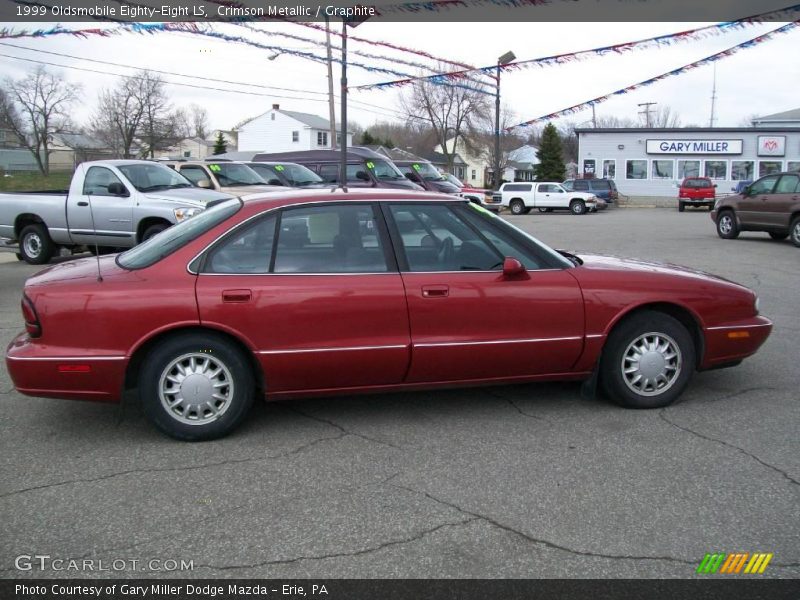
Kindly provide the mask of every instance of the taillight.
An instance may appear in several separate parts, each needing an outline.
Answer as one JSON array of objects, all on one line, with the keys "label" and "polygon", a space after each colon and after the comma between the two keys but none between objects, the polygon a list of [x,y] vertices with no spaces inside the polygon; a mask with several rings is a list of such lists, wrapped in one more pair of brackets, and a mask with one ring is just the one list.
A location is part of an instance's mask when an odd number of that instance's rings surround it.
[{"label": "taillight", "polygon": [[21,303],[21,307],[25,323],[25,327],[28,334],[32,337],[39,337],[42,333],[39,319],[32,301],[26,296],[24,294]]}]

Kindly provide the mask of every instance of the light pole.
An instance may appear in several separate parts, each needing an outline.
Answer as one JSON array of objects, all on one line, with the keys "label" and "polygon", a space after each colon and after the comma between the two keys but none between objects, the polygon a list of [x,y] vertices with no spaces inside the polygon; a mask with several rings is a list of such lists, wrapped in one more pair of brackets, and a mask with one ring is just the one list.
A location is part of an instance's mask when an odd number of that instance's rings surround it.
[{"label": "light pole", "polygon": [[496,74],[495,122],[494,149],[494,188],[498,190],[501,184],[500,162],[500,86],[501,66],[510,63],[517,58],[512,51],[509,51],[498,58]]},{"label": "light pole", "polygon": [[341,90],[340,94],[341,108],[341,143],[340,186],[346,190],[347,184],[346,174],[347,166],[347,80],[346,72],[347,62],[347,27],[355,28],[368,18],[369,15],[364,16],[358,15],[354,17],[342,17],[342,42],[341,49],[342,53],[341,66]]}]

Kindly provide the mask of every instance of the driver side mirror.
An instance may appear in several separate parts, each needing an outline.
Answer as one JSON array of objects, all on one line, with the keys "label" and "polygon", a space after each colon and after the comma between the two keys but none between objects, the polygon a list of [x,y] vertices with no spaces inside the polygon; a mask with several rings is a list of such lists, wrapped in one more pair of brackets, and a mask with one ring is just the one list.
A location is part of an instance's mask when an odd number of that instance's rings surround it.
[{"label": "driver side mirror", "polygon": [[513,257],[506,257],[503,262],[503,276],[507,279],[511,279],[528,278],[527,270],[519,260]]},{"label": "driver side mirror", "polygon": [[413,172],[407,172],[409,173],[405,173],[405,177],[411,181],[416,183],[420,181],[421,179],[419,175]]},{"label": "driver side mirror", "polygon": [[206,179],[200,179],[196,184],[197,188],[208,189],[212,189],[212,185],[210,180]]},{"label": "driver side mirror", "polygon": [[107,188],[108,193],[113,196],[127,197],[129,195],[127,190],[123,184],[119,182],[113,182],[108,185]]}]

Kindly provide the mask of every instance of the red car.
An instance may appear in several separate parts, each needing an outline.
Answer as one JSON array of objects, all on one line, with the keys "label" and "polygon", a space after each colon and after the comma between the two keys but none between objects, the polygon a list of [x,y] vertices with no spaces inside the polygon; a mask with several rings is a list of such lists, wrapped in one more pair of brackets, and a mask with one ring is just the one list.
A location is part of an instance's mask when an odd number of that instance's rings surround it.
[{"label": "red car", "polygon": [[21,304],[26,330],[7,347],[7,368],[18,391],[33,396],[119,402],[124,389],[137,387],[146,415],[165,433],[183,440],[212,439],[226,434],[242,421],[256,396],[267,399],[550,380],[598,381],[607,395],[625,407],[650,408],[668,405],[682,393],[694,371],[730,366],[753,354],[770,334],[772,323],[758,314],[756,294],[743,286],[688,269],[638,261],[556,252],[481,207],[462,199],[432,193],[382,190],[305,190],[226,200],[119,255],[76,260],[49,267],[27,280]]},{"label": "red car", "polygon": [[708,177],[690,177],[683,180],[679,186],[678,207],[679,212],[683,212],[686,205],[693,206],[705,206],[712,210],[714,206],[717,186]]}]

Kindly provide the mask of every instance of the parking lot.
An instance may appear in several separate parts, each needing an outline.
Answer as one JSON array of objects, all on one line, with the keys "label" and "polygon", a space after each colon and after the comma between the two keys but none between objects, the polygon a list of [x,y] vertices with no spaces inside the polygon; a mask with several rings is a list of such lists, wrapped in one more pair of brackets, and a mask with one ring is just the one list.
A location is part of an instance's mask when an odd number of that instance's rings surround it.
[{"label": "parking lot", "polygon": [[[120,407],[23,397],[14,391],[4,365],[0,369],[0,521],[0,572],[2,577],[49,576],[108,576],[107,572],[18,571],[14,565],[16,556],[39,554],[55,558],[138,561],[124,576],[408,578],[458,577],[467,578],[690,578],[706,552],[774,552],[764,577],[800,577],[800,465],[798,347],[800,328],[800,251],[787,241],[775,242],[763,233],[744,234],[736,241],[719,240],[706,211],[620,208],[584,216],[533,213],[508,219],[554,247],[673,262],[708,271],[752,287],[761,297],[761,313],[774,320],[775,331],[759,353],[736,368],[696,374],[680,404],[659,411],[622,410],[602,399],[582,398],[579,384],[544,384],[258,404],[245,425],[223,441],[192,444],[173,441],[149,426],[132,400]],[[24,279],[38,269],[0,252],[0,341],[4,347],[21,330],[20,295]],[[192,572],[156,570],[169,560],[192,562]]]}]

